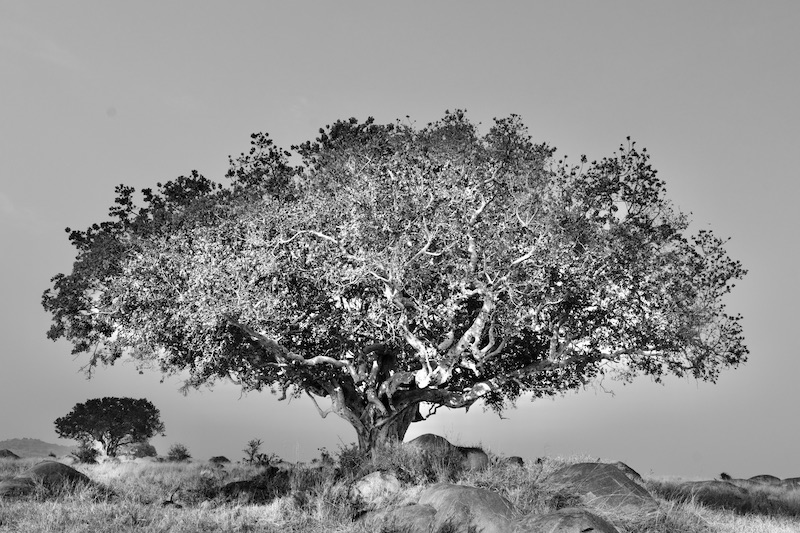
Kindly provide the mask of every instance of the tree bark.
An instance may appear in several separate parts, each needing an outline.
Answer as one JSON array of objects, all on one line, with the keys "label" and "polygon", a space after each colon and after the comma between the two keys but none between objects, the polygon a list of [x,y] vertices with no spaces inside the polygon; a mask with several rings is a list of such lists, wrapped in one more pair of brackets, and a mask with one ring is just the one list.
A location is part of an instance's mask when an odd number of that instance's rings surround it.
[{"label": "tree bark", "polygon": [[419,403],[413,403],[408,405],[398,412],[388,417],[380,417],[376,419],[374,424],[364,424],[361,428],[355,427],[358,438],[358,443],[360,451],[366,453],[374,448],[386,445],[390,443],[402,441],[410,425],[415,419],[418,413]]}]

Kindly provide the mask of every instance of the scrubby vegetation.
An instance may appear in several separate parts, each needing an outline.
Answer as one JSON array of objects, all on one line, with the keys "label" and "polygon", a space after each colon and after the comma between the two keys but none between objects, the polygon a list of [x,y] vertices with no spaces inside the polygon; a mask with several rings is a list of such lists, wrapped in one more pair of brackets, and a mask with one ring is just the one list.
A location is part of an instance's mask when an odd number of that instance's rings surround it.
[{"label": "scrubby vegetation", "polygon": [[[140,461],[74,465],[97,483],[74,490],[50,491],[41,486],[29,499],[0,499],[0,532],[22,531],[41,533],[48,531],[71,533],[102,531],[125,532],[327,532],[368,532],[354,520],[365,509],[347,496],[352,483],[373,471],[393,472],[407,488],[390,503],[399,505],[413,500],[425,486],[435,482],[453,482],[493,489],[512,502],[521,513],[543,513],[580,503],[574,494],[549,488],[543,481],[555,469],[577,462],[587,462],[586,457],[546,458],[540,463],[528,463],[523,467],[509,464],[490,454],[490,467],[478,472],[462,471],[459,459],[450,452],[425,452],[399,446],[373,450],[367,458],[358,455],[357,446],[345,446],[332,453],[322,449],[321,458],[308,465],[290,468],[239,463],[223,465],[213,462],[154,462]],[[704,500],[685,492],[677,482],[646,480],[647,487],[662,506],[657,516],[620,518],[609,511],[600,514],[615,524],[621,533],[709,533],[713,532],[786,533],[798,530],[800,511],[800,491],[770,487],[748,488],[748,506],[732,506],[722,495],[720,501]],[[268,496],[268,503],[253,503],[252,494],[226,492],[225,487],[234,481],[246,481],[271,479],[275,493]],[[19,474],[40,460],[0,460],[0,480]]]}]

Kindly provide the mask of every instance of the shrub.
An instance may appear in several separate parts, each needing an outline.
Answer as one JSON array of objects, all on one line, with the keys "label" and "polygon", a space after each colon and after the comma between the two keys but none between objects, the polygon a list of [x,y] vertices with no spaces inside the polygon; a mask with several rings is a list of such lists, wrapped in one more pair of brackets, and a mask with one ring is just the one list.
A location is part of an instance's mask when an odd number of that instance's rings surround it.
[{"label": "shrub", "polygon": [[92,445],[91,441],[87,440],[82,440],[72,455],[81,463],[94,464],[99,452]]},{"label": "shrub", "polygon": [[140,442],[132,445],[127,449],[126,454],[127,455],[134,458],[153,457],[157,457],[157,451],[155,447],[151,444],[146,442]]},{"label": "shrub", "polygon": [[167,457],[168,461],[179,462],[183,462],[188,461],[191,457],[188,451],[187,447],[180,443],[176,443],[171,446],[168,452]]}]

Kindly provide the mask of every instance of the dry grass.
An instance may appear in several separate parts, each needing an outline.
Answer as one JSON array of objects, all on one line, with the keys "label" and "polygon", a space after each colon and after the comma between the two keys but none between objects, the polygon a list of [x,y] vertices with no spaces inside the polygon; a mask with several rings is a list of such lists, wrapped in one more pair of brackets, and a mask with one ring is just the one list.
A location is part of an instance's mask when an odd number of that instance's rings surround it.
[{"label": "dry grass", "polygon": [[[427,454],[396,447],[377,451],[367,459],[358,458],[351,446],[340,449],[335,463],[324,468],[296,470],[290,478],[291,493],[266,504],[253,504],[240,500],[226,500],[219,491],[226,482],[254,478],[262,469],[258,467],[236,464],[221,468],[209,463],[109,463],[98,465],[76,465],[77,469],[89,476],[97,485],[54,494],[41,488],[29,499],[0,499],[0,533],[23,531],[33,533],[131,532],[180,533],[253,532],[364,533],[365,529],[352,520],[362,509],[347,498],[349,487],[357,478],[377,470],[394,472],[404,482],[405,490],[393,503],[400,504],[412,501],[424,487],[434,482],[449,481],[493,489],[511,501],[521,514],[544,513],[580,503],[575,495],[548,488],[545,478],[553,471],[568,464],[595,460],[584,457],[548,458],[539,464],[531,463],[523,467],[505,464],[492,457],[488,469],[478,472],[461,472],[456,459],[448,454]],[[620,533],[700,533],[723,532],[752,533],[784,533],[800,531],[800,491],[788,491],[768,486],[750,487],[750,509],[722,510],[702,504],[697,498],[686,497],[678,489],[680,483],[650,480],[646,483],[662,507],[657,515],[621,518],[611,509],[596,511],[616,525]],[[0,460],[0,479],[18,474],[36,463],[37,459]],[[181,505],[162,504],[168,500]]]}]

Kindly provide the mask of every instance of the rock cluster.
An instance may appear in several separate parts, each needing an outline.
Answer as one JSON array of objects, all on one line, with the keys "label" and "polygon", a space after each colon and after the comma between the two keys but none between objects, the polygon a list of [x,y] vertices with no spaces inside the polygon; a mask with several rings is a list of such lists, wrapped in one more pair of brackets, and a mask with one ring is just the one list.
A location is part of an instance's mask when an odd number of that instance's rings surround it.
[{"label": "rock cluster", "polygon": [[[476,530],[486,533],[561,533],[591,531],[598,533],[617,533],[617,528],[595,512],[620,516],[626,514],[640,516],[658,512],[659,506],[647,490],[627,476],[638,477],[637,473],[624,464],[583,463],[568,466],[554,472],[542,482],[551,490],[565,490],[578,495],[585,507],[567,507],[551,513],[522,515],[510,502],[498,493],[483,487],[439,483],[427,487],[415,498],[398,507],[390,508],[374,499],[361,499],[369,510],[357,519],[370,530],[415,533],[444,530],[459,532]],[[354,490],[360,494],[397,494],[401,491],[396,480],[386,474],[374,473],[354,484]],[[428,445],[446,446],[451,444],[440,437],[430,436],[423,440]],[[510,465],[520,465],[516,460],[506,460]]]}]

